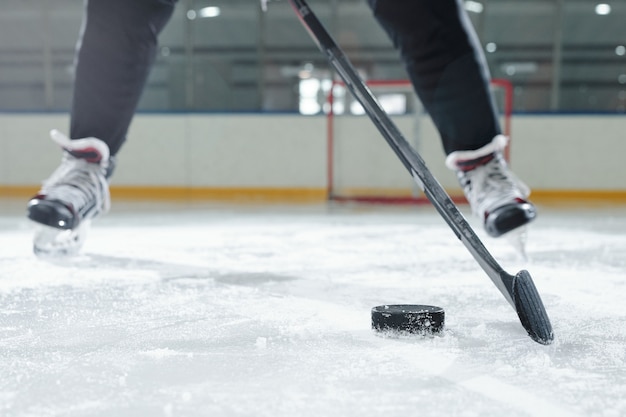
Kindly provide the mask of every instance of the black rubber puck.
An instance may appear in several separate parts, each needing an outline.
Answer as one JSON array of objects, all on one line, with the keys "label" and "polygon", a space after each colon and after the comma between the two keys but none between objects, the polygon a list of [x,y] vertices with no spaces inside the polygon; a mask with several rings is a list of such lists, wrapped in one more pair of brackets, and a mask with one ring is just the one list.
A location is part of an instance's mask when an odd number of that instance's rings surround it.
[{"label": "black rubber puck", "polygon": [[443,331],[445,320],[445,312],[441,307],[426,305],[383,305],[372,308],[371,315],[373,329],[380,332],[393,332],[419,334],[436,334]]}]

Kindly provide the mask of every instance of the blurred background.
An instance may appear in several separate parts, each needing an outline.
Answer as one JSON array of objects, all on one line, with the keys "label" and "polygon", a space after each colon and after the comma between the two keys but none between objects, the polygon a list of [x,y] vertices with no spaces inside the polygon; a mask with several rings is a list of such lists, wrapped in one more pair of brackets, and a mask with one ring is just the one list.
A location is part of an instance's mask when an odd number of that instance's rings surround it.
[{"label": "blurred background", "polygon": [[[259,0],[179,0],[174,15],[162,34],[158,54],[112,182],[114,198],[200,200],[327,201],[345,197],[390,198],[421,198],[415,183],[346,89],[332,81],[338,79],[286,0],[268,0],[265,9]],[[626,170],[623,160],[626,144],[626,0],[604,2],[588,0],[466,0],[462,3],[475,27],[494,78],[494,94],[505,133],[512,138],[507,154],[513,170],[533,189],[533,200],[540,203],[600,200],[608,204],[626,203]],[[50,128],[67,129],[72,92],[74,51],[81,27],[84,0],[2,0],[0,19],[0,197],[13,196],[24,199],[32,195],[58,164],[60,150],[47,138]],[[414,95],[397,52],[372,15],[366,0],[310,0],[310,5],[372,89],[379,100],[449,194],[461,195],[455,175],[443,165],[445,157],[436,129]],[[383,82],[375,92],[373,84]],[[334,105],[328,100],[331,89]]]},{"label": "blurred background", "polygon": [[[323,111],[323,98],[332,77],[325,59],[319,52],[285,0],[272,0],[264,13],[258,0],[180,0],[175,15],[162,36],[159,55],[140,106],[141,111],[246,111],[318,113]],[[506,78],[514,84],[514,112],[563,112],[622,113],[626,111],[626,0],[604,3],[591,0],[479,0],[464,2],[481,40],[494,78]],[[82,0],[3,0],[0,16],[0,111],[66,111],[70,105],[73,55],[83,10]],[[366,79],[397,79],[406,77],[396,52],[373,18],[365,0],[311,0],[310,4]]]}]

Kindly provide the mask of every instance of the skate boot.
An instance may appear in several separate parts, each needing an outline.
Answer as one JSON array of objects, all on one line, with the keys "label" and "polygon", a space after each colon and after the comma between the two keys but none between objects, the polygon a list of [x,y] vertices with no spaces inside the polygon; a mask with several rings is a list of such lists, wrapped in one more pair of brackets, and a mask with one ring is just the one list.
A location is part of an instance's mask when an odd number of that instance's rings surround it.
[{"label": "skate boot", "polygon": [[536,216],[536,208],[527,199],[530,193],[529,188],[518,179],[514,175],[509,169],[502,153],[508,140],[505,136],[497,135],[492,142],[479,149],[470,151],[457,151],[450,154],[446,160],[447,167],[457,172],[457,177],[460,184],[475,216],[481,220],[487,233],[493,237],[498,237],[518,229],[532,221]]},{"label": "skate boot", "polygon": [[108,211],[110,206],[110,198],[107,178],[111,174],[113,166],[107,145],[102,141],[93,137],[75,140],[71,140],[59,131],[51,130],[51,139],[63,148],[64,152],[61,164],[44,183],[40,191],[28,203],[27,212],[28,218],[37,223],[37,229],[35,233],[33,249],[38,256],[64,256],[77,254],[82,247],[91,219]]}]

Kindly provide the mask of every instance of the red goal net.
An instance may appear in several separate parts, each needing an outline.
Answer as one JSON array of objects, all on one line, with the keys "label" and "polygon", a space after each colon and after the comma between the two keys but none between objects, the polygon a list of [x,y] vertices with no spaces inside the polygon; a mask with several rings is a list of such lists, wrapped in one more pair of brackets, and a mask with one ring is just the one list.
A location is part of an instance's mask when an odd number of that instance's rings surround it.
[{"label": "red goal net", "polygon": [[[424,203],[428,201],[411,178],[358,102],[347,89],[343,82],[337,81],[332,84],[325,107],[327,127],[327,195],[330,200],[398,204]],[[424,159],[435,176],[450,193],[454,201],[465,202],[452,175],[443,166],[443,153],[437,133],[408,80],[371,80],[366,83],[372,93],[408,141]],[[503,133],[511,138],[512,90],[511,82],[495,78],[491,83],[492,92],[500,116]]]}]

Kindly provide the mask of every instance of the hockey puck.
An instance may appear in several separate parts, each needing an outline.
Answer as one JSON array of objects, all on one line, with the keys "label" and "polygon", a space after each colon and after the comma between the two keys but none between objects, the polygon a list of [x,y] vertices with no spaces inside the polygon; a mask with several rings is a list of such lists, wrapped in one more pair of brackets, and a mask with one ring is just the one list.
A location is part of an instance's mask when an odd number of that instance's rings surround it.
[{"label": "hockey puck", "polygon": [[443,331],[445,319],[445,312],[441,307],[426,305],[383,305],[372,308],[371,312],[372,328],[379,332],[393,332],[415,334],[437,334]]}]

